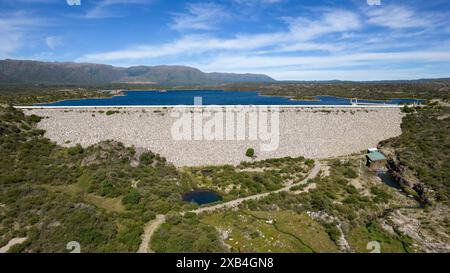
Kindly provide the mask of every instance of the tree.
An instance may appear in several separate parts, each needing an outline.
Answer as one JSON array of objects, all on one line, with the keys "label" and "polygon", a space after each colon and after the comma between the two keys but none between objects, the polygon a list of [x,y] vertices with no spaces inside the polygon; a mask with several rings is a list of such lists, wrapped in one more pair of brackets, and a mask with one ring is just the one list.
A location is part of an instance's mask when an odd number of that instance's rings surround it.
[{"label": "tree", "polygon": [[106,115],[109,115],[107,116],[112,115],[120,112],[118,111],[108,110],[106,113]]},{"label": "tree", "polygon": [[143,152],[139,158],[141,164],[146,165],[151,165],[153,162],[155,158],[155,154],[154,154],[151,152]]},{"label": "tree", "polygon": [[41,121],[41,117],[40,117],[36,115],[33,114],[30,116],[29,117],[30,122],[35,123],[37,123]]},{"label": "tree", "polygon": [[68,149],[69,156],[70,155],[74,156],[73,155],[81,154],[85,151],[84,150],[80,144],[75,145],[77,146],[71,147]]},{"label": "tree", "polygon": [[255,154],[255,152],[253,148],[248,148],[246,152],[246,156],[249,157],[253,158]]},{"label": "tree", "polygon": [[127,204],[138,204],[141,198],[141,197],[140,193],[136,190],[135,189],[131,189],[122,199],[122,203],[126,205]]}]

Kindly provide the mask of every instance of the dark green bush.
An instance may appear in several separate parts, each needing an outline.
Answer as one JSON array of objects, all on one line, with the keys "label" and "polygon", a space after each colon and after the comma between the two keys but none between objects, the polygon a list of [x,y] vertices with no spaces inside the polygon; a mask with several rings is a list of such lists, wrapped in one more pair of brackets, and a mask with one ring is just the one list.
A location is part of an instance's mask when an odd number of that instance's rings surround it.
[{"label": "dark green bush", "polygon": [[141,196],[138,190],[134,189],[131,189],[127,194],[123,196],[122,201],[122,203],[126,205],[128,204],[135,205],[133,204],[138,204],[141,198]]},{"label": "dark green bush", "polygon": [[33,114],[29,116],[28,119],[29,121],[33,123],[37,123],[41,121],[41,117],[40,117],[36,115]]},{"label": "dark green bush", "polygon": [[254,157],[255,153],[255,150],[252,148],[248,148],[245,155],[248,157]]},{"label": "dark green bush", "polygon": [[341,233],[339,229],[337,228],[336,223],[326,223],[325,225],[324,223],[325,230],[328,234],[329,236],[332,241],[337,242],[339,239],[341,235]]},{"label": "dark green bush", "polygon": [[109,115],[107,116],[112,115],[117,113],[121,113],[118,111],[108,110],[107,112],[106,110],[106,115]]},{"label": "dark green bush", "polygon": [[406,105],[402,107],[401,110],[403,113],[411,113],[415,112],[415,109],[412,107],[408,107],[410,106]]},{"label": "dark green bush", "polygon": [[78,145],[68,148],[68,150],[67,151],[69,155],[73,156],[78,154],[82,154],[84,151],[84,150],[80,144],[76,144]]},{"label": "dark green bush", "polygon": [[141,154],[139,158],[141,164],[146,165],[151,165],[154,161],[156,157],[154,153],[150,152],[145,152]]}]

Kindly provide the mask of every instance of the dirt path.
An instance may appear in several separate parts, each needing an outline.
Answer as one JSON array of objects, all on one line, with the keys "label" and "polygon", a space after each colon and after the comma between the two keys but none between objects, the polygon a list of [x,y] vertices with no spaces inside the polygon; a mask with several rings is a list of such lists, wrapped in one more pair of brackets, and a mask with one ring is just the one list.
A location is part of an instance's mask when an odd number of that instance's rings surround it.
[{"label": "dirt path", "polygon": [[252,200],[256,200],[267,196],[273,193],[277,193],[281,192],[288,191],[294,186],[306,183],[310,179],[315,178],[321,169],[323,165],[319,161],[315,161],[315,165],[309,174],[305,179],[298,183],[289,183],[284,187],[280,189],[273,191],[250,196],[236,199],[228,202],[222,203],[212,206],[200,208],[190,211],[196,213],[208,212],[224,208],[232,208],[237,206],[245,201]]},{"label": "dirt path", "polygon": [[151,250],[150,243],[151,238],[153,234],[160,225],[165,222],[165,216],[163,215],[157,215],[156,218],[148,222],[144,228],[144,232],[142,236],[142,240],[138,250],[137,252],[140,253],[152,253],[155,252]]},{"label": "dirt path", "polygon": [[7,253],[11,247],[13,247],[15,245],[20,244],[24,242],[29,238],[26,237],[20,237],[18,238],[14,238],[9,241],[6,245],[0,248],[0,253]]},{"label": "dirt path", "polygon": [[314,189],[318,186],[317,185],[316,183],[311,183],[309,184],[303,188],[303,189],[292,192],[295,194],[299,194],[309,192],[309,191]]},{"label": "dirt path", "polygon": [[[249,200],[256,200],[267,196],[273,193],[277,193],[281,192],[288,191],[293,187],[297,185],[304,184],[310,179],[314,179],[322,168],[321,162],[316,160],[314,166],[309,174],[305,179],[298,183],[293,183],[291,182],[282,188],[274,191],[259,194],[236,199],[231,201],[219,204],[213,206],[205,207],[190,211],[198,214],[204,212],[209,212],[224,208],[232,208],[237,206],[243,202]],[[142,236],[142,241],[138,251],[138,253],[151,253],[153,252],[149,246],[149,243],[153,234],[158,227],[165,221],[165,215],[157,215],[156,219],[153,220],[147,223],[144,229],[144,233]]]}]

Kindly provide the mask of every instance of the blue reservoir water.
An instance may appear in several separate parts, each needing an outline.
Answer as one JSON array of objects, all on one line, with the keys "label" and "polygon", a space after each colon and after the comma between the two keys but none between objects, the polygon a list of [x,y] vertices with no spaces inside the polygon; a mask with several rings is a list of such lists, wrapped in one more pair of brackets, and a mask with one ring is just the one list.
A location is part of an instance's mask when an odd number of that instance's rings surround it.
[{"label": "blue reservoir water", "polygon": [[[256,91],[248,91],[244,92],[232,91],[210,90],[178,90],[174,91],[163,92],[151,91],[126,91],[124,96],[116,96],[109,98],[96,98],[90,99],[68,100],[47,104],[40,104],[46,106],[122,106],[145,105],[194,105],[194,97],[202,97],[202,104],[205,105],[350,105],[350,99],[330,96],[317,96],[315,101],[309,101],[291,100],[290,98],[282,97],[262,96]],[[381,101],[378,103],[396,104],[418,102],[416,99],[393,99],[385,102]],[[358,100],[358,103],[375,103],[372,101]]]},{"label": "blue reservoir water", "polygon": [[196,190],[187,193],[183,195],[182,200],[188,202],[194,202],[200,205],[205,204],[216,202],[222,200],[222,197],[220,195],[213,191],[207,190]]}]

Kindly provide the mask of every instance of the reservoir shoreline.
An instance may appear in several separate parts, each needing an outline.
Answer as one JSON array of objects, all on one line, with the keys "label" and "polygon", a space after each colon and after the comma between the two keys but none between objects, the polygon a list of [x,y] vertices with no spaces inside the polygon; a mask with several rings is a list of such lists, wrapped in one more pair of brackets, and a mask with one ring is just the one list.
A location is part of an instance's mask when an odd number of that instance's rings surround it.
[{"label": "reservoir shoreline", "polygon": [[157,109],[184,108],[188,109],[193,108],[252,108],[256,107],[267,108],[273,107],[274,108],[293,109],[298,108],[351,108],[355,109],[362,108],[403,108],[405,105],[389,104],[383,104],[363,105],[358,104],[356,105],[194,105],[128,105],[109,105],[87,106],[41,106],[37,105],[31,106],[14,106],[15,108],[20,109],[109,109],[107,108],[116,109],[125,109],[127,108],[138,109],[142,108]]},{"label": "reservoir shoreline", "polygon": [[121,96],[114,96],[106,98],[88,98],[67,100],[44,104],[30,105],[40,107],[96,107],[156,107],[186,107],[199,105],[213,107],[254,106],[263,106],[261,107],[274,106],[292,107],[299,106],[308,106],[321,107],[326,106],[330,107],[345,106],[364,106],[368,105],[373,106],[383,106],[400,105],[404,103],[415,103],[416,101],[408,99],[393,99],[386,101],[377,101],[361,100],[357,101],[350,98],[346,98],[329,96],[317,96],[313,99],[303,100],[296,100],[291,97],[281,96],[267,96],[263,95],[258,91],[248,91],[244,92],[234,91],[204,90],[178,90],[165,92],[153,91],[128,91]]}]

